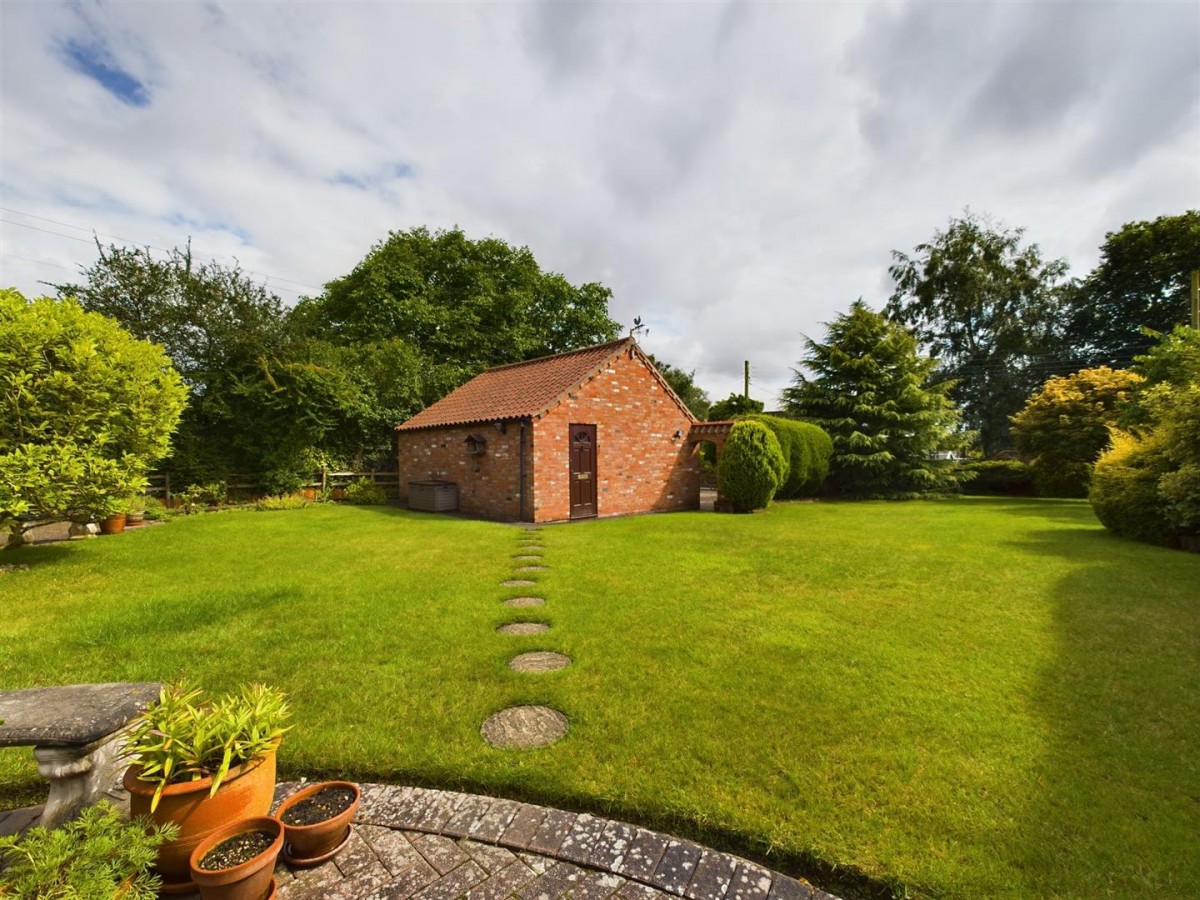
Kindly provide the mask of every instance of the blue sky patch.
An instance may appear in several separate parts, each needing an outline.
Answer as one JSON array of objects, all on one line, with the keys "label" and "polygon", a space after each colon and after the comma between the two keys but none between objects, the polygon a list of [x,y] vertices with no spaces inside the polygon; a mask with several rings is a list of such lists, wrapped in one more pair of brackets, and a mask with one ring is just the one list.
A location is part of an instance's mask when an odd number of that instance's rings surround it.
[{"label": "blue sky patch", "polygon": [[105,45],[99,40],[82,41],[73,39],[64,44],[62,50],[67,64],[77,72],[93,79],[117,99],[131,106],[144,107],[150,105],[150,95],[147,86],[117,64]]}]

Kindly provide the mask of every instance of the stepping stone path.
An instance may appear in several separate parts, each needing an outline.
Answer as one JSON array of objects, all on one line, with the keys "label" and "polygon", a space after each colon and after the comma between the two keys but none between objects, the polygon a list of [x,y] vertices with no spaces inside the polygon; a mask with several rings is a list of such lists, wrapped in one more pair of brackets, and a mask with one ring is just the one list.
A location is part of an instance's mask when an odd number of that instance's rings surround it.
[{"label": "stepping stone path", "polygon": [[544,605],[545,599],[538,597],[515,597],[504,601],[504,605],[511,607],[531,607]]},{"label": "stepping stone path", "polygon": [[481,734],[490,745],[499,749],[534,749],[555,743],[567,733],[568,721],[565,715],[547,706],[518,706],[503,710],[492,715],[482,725]]},{"label": "stepping stone path", "polygon": [[571,665],[571,658],[559,653],[550,651],[533,651],[520,654],[509,661],[509,667],[515,671],[538,673],[556,671]]},{"label": "stepping stone path", "polygon": [[550,626],[544,623],[524,622],[517,622],[500,626],[496,629],[498,633],[513,635],[528,635],[545,633],[550,630]]},{"label": "stepping stone path", "polygon": [[[563,713],[545,706],[516,706],[493,714],[481,726],[481,735],[491,746],[501,748],[533,749],[549,745],[561,739],[568,731],[568,719]],[[534,651],[520,654],[509,661],[509,668],[524,673],[543,673],[565,668],[572,663],[570,657],[551,651]],[[540,542],[539,529],[526,529],[519,536],[518,552],[512,555],[517,573],[547,571],[548,567],[541,565],[543,548]],[[509,635],[528,635],[547,633],[550,629],[549,624],[537,622],[514,622],[498,626],[497,632]],[[503,600],[505,606],[516,608],[542,606],[546,601],[542,597],[521,596]],[[504,587],[533,586],[536,581],[520,578],[513,578],[501,582]]]}]

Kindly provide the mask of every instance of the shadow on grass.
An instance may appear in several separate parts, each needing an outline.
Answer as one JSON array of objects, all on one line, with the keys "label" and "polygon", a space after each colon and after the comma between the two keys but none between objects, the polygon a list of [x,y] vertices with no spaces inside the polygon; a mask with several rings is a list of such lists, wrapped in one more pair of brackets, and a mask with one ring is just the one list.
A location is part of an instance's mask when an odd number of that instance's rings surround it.
[{"label": "shadow on grass", "polygon": [[1200,557],[1127,541],[1093,530],[1049,529],[1025,533],[1030,539],[1018,543],[1023,551],[1070,560],[1078,566],[1059,580],[1049,598],[1058,641],[1058,654],[1041,673],[1032,701],[1046,733],[1045,754],[1034,768],[1037,776],[1018,835],[1012,839],[1027,895],[1059,895],[1067,883],[1091,896],[1200,896],[1200,772],[1194,762],[1200,727]]}]

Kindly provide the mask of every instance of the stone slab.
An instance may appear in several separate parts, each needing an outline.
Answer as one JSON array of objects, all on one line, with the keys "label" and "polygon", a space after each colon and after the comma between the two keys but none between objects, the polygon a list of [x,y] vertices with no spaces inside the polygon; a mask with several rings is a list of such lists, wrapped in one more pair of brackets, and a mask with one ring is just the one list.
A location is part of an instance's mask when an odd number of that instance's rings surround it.
[{"label": "stone slab", "polygon": [[520,608],[540,606],[545,604],[545,599],[538,597],[515,597],[504,601],[504,605],[509,607]]},{"label": "stone slab", "polygon": [[499,749],[536,749],[553,744],[565,736],[568,730],[568,720],[564,714],[549,707],[532,705],[512,707],[495,713],[486,720],[481,727],[481,734],[488,744]]},{"label": "stone slab", "polygon": [[158,698],[161,685],[156,683],[100,683],[0,691],[0,746],[28,746],[73,747],[91,744],[119,730],[135,718]]},{"label": "stone slab", "polygon": [[515,622],[506,624],[501,626],[496,629],[498,633],[513,635],[529,635],[546,633],[550,630],[550,626],[544,623],[526,622]]},{"label": "stone slab", "polygon": [[543,673],[555,671],[565,668],[571,664],[571,659],[563,654],[551,651],[532,651],[520,654],[510,660],[508,664],[511,669],[518,672],[533,673]]}]

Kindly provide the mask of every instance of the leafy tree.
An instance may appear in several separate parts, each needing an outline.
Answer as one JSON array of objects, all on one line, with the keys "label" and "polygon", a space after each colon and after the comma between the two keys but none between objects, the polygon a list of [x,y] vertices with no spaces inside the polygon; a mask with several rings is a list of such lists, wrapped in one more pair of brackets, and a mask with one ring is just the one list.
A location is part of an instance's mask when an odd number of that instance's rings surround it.
[{"label": "leafy tree", "polygon": [[1109,428],[1116,424],[1126,401],[1143,379],[1139,374],[1125,370],[1114,370],[1104,366],[1049,379],[1012,420],[1017,449],[1026,457],[1031,457],[1035,488],[1041,496],[1086,497],[1094,463],[1110,442]]},{"label": "leafy tree", "polygon": [[730,501],[735,512],[748,512],[766,507],[780,486],[785,482],[788,472],[788,465],[775,434],[764,423],[744,419],[733,426],[725,443],[718,465],[718,492]]},{"label": "leafy tree", "polygon": [[696,385],[694,379],[695,371],[687,372],[657,359],[652,354],[648,357],[674,391],[698,420],[705,421],[709,412],[711,402],[706,392]]},{"label": "leafy tree", "polygon": [[782,392],[788,413],[819,426],[832,437],[831,483],[838,492],[850,498],[904,498],[951,490],[957,486],[959,478],[955,469],[931,459],[933,451],[954,448],[963,438],[955,433],[960,417],[947,395],[950,386],[944,382],[926,386],[935,363],[918,355],[916,340],[906,329],[867,308],[861,299],[831,323],[824,343],[809,339],[803,366],[813,373],[812,378],[795,369],[793,384]]},{"label": "leafy tree", "polygon": [[949,395],[958,404],[969,427],[978,430],[985,452],[991,454],[1010,445],[1009,417],[1017,412],[1045,375],[1045,357],[1058,354],[1057,333],[1065,261],[1044,261],[1036,244],[1023,244],[1023,229],[1007,229],[968,211],[961,219],[952,219],[948,228],[916,247],[913,256],[895,250],[889,271],[897,287],[885,309],[892,320],[912,328],[920,344],[937,360],[937,378],[954,382]]},{"label": "leafy tree", "polygon": [[393,233],[377,244],[350,274],[330,282],[321,298],[303,301],[297,311],[298,319],[317,324],[338,343],[402,339],[434,364],[449,367],[448,390],[488,367],[549,355],[617,338],[619,327],[607,314],[611,291],[595,282],[574,287],[561,275],[542,271],[528,247],[515,248],[497,238],[470,240],[461,230],[435,231],[419,228]]},{"label": "leafy tree", "polygon": [[0,528],[17,529],[29,519],[62,515],[100,517],[114,513],[130,493],[145,488],[145,470],[168,451],[170,437],[185,402],[186,389],[161,348],[135,338],[108,317],[84,311],[76,301],[41,298],[30,301],[14,290],[0,292]]},{"label": "leafy tree", "polygon": [[1113,447],[1097,461],[1089,497],[1101,523],[1119,535],[1159,543],[1187,545],[1200,550],[1200,331],[1180,325],[1137,361],[1137,369],[1145,377],[1129,404],[1123,422],[1128,423],[1129,431],[1113,430]]},{"label": "leafy tree", "polygon": [[743,416],[763,413],[764,403],[736,393],[731,393],[729,397],[712,404],[708,412],[708,421],[727,421]]},{"label": "leafy tree", "polygon": [[1177,325],[1188,324],[1190,313],[1190,272],[1200,268],[1200,210],[1190,210],[1182,214],[1128,223],[1116,232],[1106,234],[1098,266],[1068,294],[1064,340],[1073,354],[1094,364],[1126,366],[1133,357],[1147,352],[1154,343],[1156,333],[1167,333]]}]

